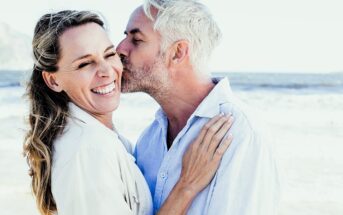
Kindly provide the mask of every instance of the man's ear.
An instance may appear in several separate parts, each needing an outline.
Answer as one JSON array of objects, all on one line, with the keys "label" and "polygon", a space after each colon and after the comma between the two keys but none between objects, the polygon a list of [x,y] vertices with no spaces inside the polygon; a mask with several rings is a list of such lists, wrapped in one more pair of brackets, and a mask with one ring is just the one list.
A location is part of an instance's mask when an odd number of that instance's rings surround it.
[{"label": "man's ear", "polygon": [[42,76],[44,80],[44,81],[48,87],[52,90],[56,92],[61,92],[63,90],[61,86],[62,85],[59,85],[56,79],[56,74],[51,72],[44,71],[42,72]]},{"label": "man's ear", "polygon": [[189,45],[188,41],[184,40],[178,40],[180,41],[176,41],[173,45],[171,56],[171,62],[174,64],[178,64],[182,62],[183,60],[189,56]]}]

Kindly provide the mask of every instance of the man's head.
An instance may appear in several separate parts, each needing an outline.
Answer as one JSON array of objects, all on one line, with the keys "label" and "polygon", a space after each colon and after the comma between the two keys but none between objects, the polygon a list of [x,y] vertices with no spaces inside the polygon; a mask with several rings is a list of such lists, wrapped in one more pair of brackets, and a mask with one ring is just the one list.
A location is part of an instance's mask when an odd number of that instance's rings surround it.
[{"label": "man's head", "polygon": [[[124,67],[122,90],[126,92],[142,91],[150,93],[149,89],[155,88],[160,89],[162,85],[168,85],[168,81],[170,76],[170,67],[173,60],[180,55],[182,59],[186,59],[189,65],[196,74],[203,75],[208,75],[206,66],[211,53],[220,40],[221,32],[208,10],[204,5],[195,0],[146,0],[144,4],[133,12],[129,21],[125,32],[127,36],[118,46],[117,51],[121,54]],[[176,52],[181,50],[181,54]]]},{"label": "man's head", "polygon": [[122,80],[122,92],[133,92],[142,91],[150,94],[154,87],[159,84],[159,80],[164,78],[157,76],[162,75],[167,75],[167,72],[163,72],[160,70],[164,70],[163,56],[160,52],[160,34],[153,30],[153,22],[145,15],[142,7],[138,7],[131,15],[125,31],[126,37],[125,39],[121,41],[116,50],[120,53],[124,68]]}]

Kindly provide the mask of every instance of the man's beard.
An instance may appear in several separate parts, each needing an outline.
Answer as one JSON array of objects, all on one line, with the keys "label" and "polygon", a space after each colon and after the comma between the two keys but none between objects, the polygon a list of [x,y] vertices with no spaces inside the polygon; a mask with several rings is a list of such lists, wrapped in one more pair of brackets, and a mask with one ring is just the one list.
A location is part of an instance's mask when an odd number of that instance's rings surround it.
[{"label": "man's beard", "polygon": [[150,83],[152,78],[150,76],[152,71],[150,70],[153,69],[149,66],[145,66],[137,68],[134,67],[130,64],[124,64],[124,68],[122,76],[121,89],[123,93],[130,92],[146,92],[147,88],[149,88]]},{"label": "man's beard", "polygon": [[144,92],[154,97],[159,94],[163,93],[163,89],[166,84],[168,80],[168,72],[165,67],[161,58],[159,55],[153,63],[149,65],[145,65],[141,67],[135,67],[125,58],[121,58],[124,66],[124,70],[122,76],[121,90],[123,93],[134,92]]}]

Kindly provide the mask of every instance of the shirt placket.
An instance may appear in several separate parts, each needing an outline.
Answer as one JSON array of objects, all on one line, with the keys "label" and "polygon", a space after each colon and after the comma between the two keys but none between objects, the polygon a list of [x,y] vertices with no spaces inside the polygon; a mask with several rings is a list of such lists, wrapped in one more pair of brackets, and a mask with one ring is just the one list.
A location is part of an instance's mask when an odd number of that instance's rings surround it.
[{"label": "shirt placket", "polygon": [[[161,205],[163,197],[163,192],[165,187],[168,182],[168,174],[170,167],[170,166],[173,162],[172,158],[177,158],[178,156],[178,152],[179,148],[177,144],[180,140],[185,134],[189,128],[191,126],[189,126],[194,120],[193,116],[187,123],[183,130],[180,131],[180,132],[174,140],[171,147],[170,148],[167,152],[163,160],[157,175],[156,185],[155,189],[154,204],[155,214],[157,211],[157,209],[161,207]],[[163,129],[164,137],[166,137],[166,136],[167,126],[164,126]],[[162,139],[166,148],[167,146],[166,138]]]},{"label": "shirt placket", "polygon": [[157,175],[156,185],[155,192],[155,206],[156,206],[155,210],[158,208],[160,208],[163,197],[163,194],[164,188],[167,182],[168,176],[168,168],[169,168],[168,164],[170,163],[170,158],[173,157],[169,155],[169,153],[168,152],[164,160],[163,161],[161,166]]},{"label": "shirt placket", "polygon": [[159,122],[162,130],[162,139],[165,151],[162,153],[166,153],[165,157],[164,157],[156,177],[156,181],[154,199],[154,212],[156,213],[158,208],[160,208],[161,203],[163,195],[163,190],[167,180],[168,176],[168,164],[171,157],[167,151],[166,135],[167,133],[167,120],[164,118],[160,118]]}]

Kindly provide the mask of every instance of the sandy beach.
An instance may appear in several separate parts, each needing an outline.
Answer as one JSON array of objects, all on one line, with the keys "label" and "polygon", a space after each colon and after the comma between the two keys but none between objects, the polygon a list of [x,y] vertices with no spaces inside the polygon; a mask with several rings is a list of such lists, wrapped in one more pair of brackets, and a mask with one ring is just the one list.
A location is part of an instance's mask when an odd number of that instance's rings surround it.
[{"label": "sandy beach", "polygon": [[[257,91],[237,91],[238,96],[246,103],[260,112],[262,118],[268,126],[274,139],[275,156],[277,160],[282,182],[283,192],[279,215],[338,215],[343,214],[343,153],[343,95],[338,93],[302,93],[295,90],[286,92],[280,91],[275,92],[271,90],[266,91],[261,90]],[[27,174],[28,168],[22,154],[23,135],[25,129],[24,116],[28,108],[27,104],[21,97],[24,91],[21,87],[0,88],[0,210],[2,215],[38,215],[34,200],[30,190],[30,179]],[[117,129],[134,143],[141,132],[153,118],[157,105],[147,96],[143,94],[123,95],[119,110],[115,114],[114,119]]]}]

